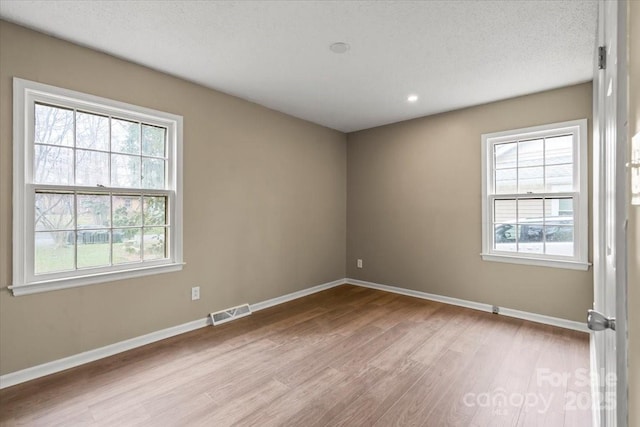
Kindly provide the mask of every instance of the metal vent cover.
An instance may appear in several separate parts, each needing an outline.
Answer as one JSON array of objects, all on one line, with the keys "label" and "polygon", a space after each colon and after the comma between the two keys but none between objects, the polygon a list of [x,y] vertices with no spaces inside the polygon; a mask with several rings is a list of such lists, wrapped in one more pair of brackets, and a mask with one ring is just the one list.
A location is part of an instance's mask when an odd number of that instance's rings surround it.
[{"label": "metal vent cover", "polygon": [[242,305],[222,310],[218,312],[212,313],[210,315],[214,326],[216,326],[233,320],[247,316],[252,314],[250,306],[247,303]]}]

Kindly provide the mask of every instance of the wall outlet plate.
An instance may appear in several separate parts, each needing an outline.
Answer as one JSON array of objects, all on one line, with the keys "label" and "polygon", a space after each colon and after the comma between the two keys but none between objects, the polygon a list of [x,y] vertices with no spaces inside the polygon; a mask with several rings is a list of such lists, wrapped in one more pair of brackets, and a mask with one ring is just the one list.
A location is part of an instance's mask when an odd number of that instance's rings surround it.
[{"label": "wall outlet plate", "polygon": [[199,300],[200,298],[200,287],[198,286],[196,287],[192,287],[191,292],[191,300]]},{"label": "wall outlet plate", "polygon": [[361,259],[357,259],[357,268],[363,268],[363,260]]}]

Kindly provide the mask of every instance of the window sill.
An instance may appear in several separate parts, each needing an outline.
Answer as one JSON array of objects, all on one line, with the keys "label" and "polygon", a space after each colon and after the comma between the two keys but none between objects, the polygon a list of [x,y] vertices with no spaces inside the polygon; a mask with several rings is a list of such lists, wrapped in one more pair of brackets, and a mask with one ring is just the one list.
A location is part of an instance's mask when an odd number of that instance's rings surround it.
[{"label": "window sill", "polygon": [[520,256],[515,256],[491,254],[482,253],[481,256],[484,261],[491,261],[508,263],[539,266],[587,271],[591,265],[591,263],[574,261],[545,259]]},{"label": "window sill", "polygon": [[58,290],[71,288],[119,280],[124,280],[139,277],[163,273],[174,272],[182,270],[184,263],[173,263],[156,266],[143,267],[131,270],[96,274],[53,280],[10,286],[8,287],[12,292],[14,296],[19,296]]}]

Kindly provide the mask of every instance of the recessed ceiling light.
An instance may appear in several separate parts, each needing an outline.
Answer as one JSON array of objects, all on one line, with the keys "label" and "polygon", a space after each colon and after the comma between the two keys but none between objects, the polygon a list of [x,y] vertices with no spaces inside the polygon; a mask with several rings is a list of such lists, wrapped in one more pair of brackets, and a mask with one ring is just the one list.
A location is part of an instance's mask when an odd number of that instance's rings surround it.
[{"label": "recessed ceiling light", "polygon": [[412,94],[408,96],[407,99],[408,102],[412,102],[412,103],[417,101],[418,99],[418,95]]},{"label": "recessed ceiling light", "polygon": [[339,54],[345,53],[346,52],[350,49],[350,45],[346,43],[342,42],[337,42],[330,45],[329,48],[332,52]]}]

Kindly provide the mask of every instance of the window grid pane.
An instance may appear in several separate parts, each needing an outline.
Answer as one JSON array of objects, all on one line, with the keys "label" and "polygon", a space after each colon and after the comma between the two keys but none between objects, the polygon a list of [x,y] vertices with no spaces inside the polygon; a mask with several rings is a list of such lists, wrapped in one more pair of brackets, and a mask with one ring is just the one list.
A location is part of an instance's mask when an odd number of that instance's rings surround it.
[{"label": "window grid pane", "polygon": [[110,134],[109,123],[110,117],[81,111],[76,111],[76,147],[91,150],[106,152],[110,151]]},{"label": "window grid pane", "polygon": [[141,189],[166,189],[167,181],[167,128],[159,126],[70,108],[53,106],[35,102],[34,158],[33,163],[34,171],[33,182],[37,184],[119,187]]},{"label": "window grid pane", "polygon": [[111,192],[99,193],[40,191],[36,190],[35,199],[35,236],[34,271],[36,275],[103,267],[160,260],[169,258],[167,242],[169,230],[167,221],[168,195],[134,195]]},{"label": "window grid pane", "polygon": [[59,231],[55,232],[35,232],[34,258],[35,262],[34,269],[35,274],[42,274],[59,272],[64,271],[71,271],[75,270],[75,233],[72,231]]},{"label": "window grid pane", "polygon": [[514,142],[493,144],[493,188],[494,194],[530,194],[573,191],[574,187],[573,176],[573,135],[561,135],[542,138],[522,140]]},{"label": "window grid pane", "polygon": [[33,179],[35,183],[42,184],[65,185],[72,185],[74,181],[74,166],[73,168],[74,157],[73,148],[47,145],[35,144],[33,164],[34,172]]},{"label": "window grid pane", "polygon": [[35,105],[34,130],[34,143],[41,144],[70,147],[74,146],[74,109],[36,103]]},{"label": "window grid pane", "polygon": [[539,198],[493,199],[493,250],[509,252],[566,256],[574,256],[575,243],[574,238],[575,218],[573,209],[574,201],[573,197],[561,197],[546,196]]},{"label": "window grid pane", "polygon": [[143,256],[145,260],[149,260],[166,258],[167,254],[166,250],[167,232],[166,227],[144,227],[143,250]]},{"label": "window grid pane", "polygon": [[111,117],[111,151],[119,153],[139,155],[141,154],[140,133],[140,123]]}]

